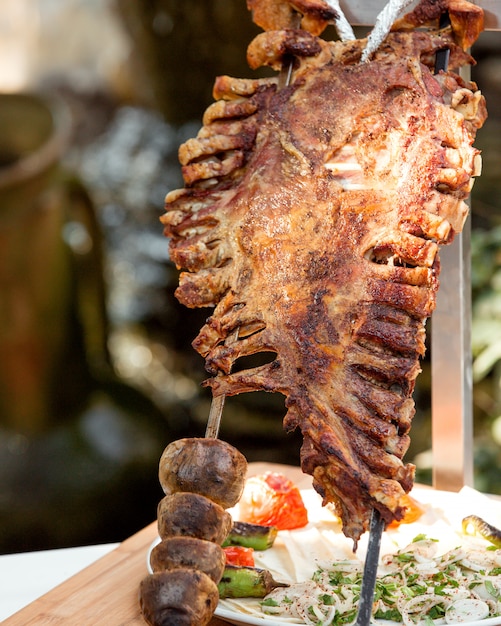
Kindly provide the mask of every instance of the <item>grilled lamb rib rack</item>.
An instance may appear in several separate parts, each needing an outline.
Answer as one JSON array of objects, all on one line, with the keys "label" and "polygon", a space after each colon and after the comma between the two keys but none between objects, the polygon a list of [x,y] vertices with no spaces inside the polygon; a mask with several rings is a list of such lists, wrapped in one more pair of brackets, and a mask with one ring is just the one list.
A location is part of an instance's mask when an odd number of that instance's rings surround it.
[{"label": "grilled lamb rib rack", "polygon": [[[474,61],[459,45],[470,45],[481,30],[482,12],[468,2],[424,0],[414,12],[400,21],[368,62],[359,62],[366,40],[327,42],[319,38],[327,14],[306,11],[325,2],[301,0],[304,30],[288,29],[282,13],[267,15],[265,29],[249,46],[248,59],[252,69],[264,64],[277,68],[291,55],[296,59],[290,86],[277,90],[277,78],[249,80],[219,77],[213,91],[217,101],[206,110],[201,131],[179,149],[186,188],[169,193],[163,221],[173,262],[183,269],[176,295],[188,307],[216,307],[193,343],[213,377],[206,382],[217,396],[260,390],[282,393],[286,398],[285,428],[302,430],[301,464],[326,502],[333,502],[342,521],[344,534],[356,542],[367,529],[372,509],[377,509],[386,522],[403,517],[402,495],[411,489],[415,467],[403,461],[414,411],[412,394],[425,348],[425,322],[434,309],[439,273],[438,245],[448,243],[461,230],[469,210],[464,201],[480,168],[480,156],[472,143],[486,116],[484,100],[473,82],[464,82],[453,70]],[[273,362],[231,374],[232,364],[240,357],[261,352],[275,353]],[[436,51],[450,48],[449,72],[433,73]],[[438,29],[438,13],[450,8],[452,28]],[[252,0],[255,14],[261,5],[297,6],[298,2]],[[236,329],[239,340],[224,344]],[[414,29],[430,22],[429,31]]]}]

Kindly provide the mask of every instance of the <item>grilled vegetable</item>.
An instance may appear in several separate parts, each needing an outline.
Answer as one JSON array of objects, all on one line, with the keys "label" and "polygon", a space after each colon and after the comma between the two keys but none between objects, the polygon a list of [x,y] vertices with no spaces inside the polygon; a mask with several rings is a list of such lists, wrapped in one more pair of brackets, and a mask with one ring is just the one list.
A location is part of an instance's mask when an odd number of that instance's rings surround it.
[{"label": "grilled vegetable", "polygon": [[228,534],[232,524],[231,515],[219,505],[204,496],[194,493],[174,493],[163,498],[159,503],[157,512],[158,532],[162,539],[174,536],[189,536],[221,544]]},{"label": "grilled vegetable", "polygon": [[222,440],[197,438],[185,438],[170,443],[165,449],[159,462],[159,481],[166,495],[178,492],[193,492],[207,497],[224,508],[229,508],[237,503],[243,490],[247,467],[246,459],[237,449]]},{"label": "grilled vegetable", "polygon": [[235,521],[229,535],[223,543],[223,547],[232,546],[242,546],[261,551],[269,549],[273,544],[277,536],[278,530],[276,526],[267,526],[239,521]]},{"label": "grilled vegetable", "polygon": [[288,584],[275,581],[268,570],[252,567],[227,565],[222,576],[221,580],[218,585],[219,597],[223,598],[264,597],[274,589],[280,587],[287,587]]},{"label": "grilled vegetable", "polygon": [[201,626],[208,624],[217,605],[218,599],[217,586],[208,576],[201,572],[193,569],[178,568],[173,570],[158,572],[150,575],[141,581],[139,593],[141,610],[145,621],[152,626]]},{"label": "grilled vegetable", "polygon": [[223,574],[227,559],[221,545],[231,529],[233,521],[225,507],[234,505],[243,488],[246,472],[246,461],[239,451],[220,440],[202,439],[181,439],[168,445],[160,462],[159,479],[166,495],[159,503],[157,511],[158,531],[162,541],[151,551],[150,562],[153,573],[142,580],[139,589],[139,601],[142,615],[149,626],[205,626],[210,622],[219,598],[217,584]]},{"label": "grilled vegetable", "polygon": [[209,541],[186,536],[174,536],[163,540],[153,548],[150,557],[150,564],[153,572],[157,572],[179,568],[191,568],[205,573],[216,583],[221,579],[227,559],[223,550],[218,544]]},{"label": "grilled vegetable", "polygon": [[470,535],[477,533],[485,539],[492,543],[497,548],[501,548],[501,530],[491,525],[481,518],[475,515],[470,515],[462,519],[462,528],[464,533]]}]

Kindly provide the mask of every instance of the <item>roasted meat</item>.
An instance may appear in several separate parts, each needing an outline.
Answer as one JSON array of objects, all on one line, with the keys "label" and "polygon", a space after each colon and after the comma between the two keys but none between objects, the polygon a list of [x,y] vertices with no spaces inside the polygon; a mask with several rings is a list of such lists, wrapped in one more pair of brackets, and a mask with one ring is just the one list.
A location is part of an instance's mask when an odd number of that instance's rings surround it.
[{"label": "roasted meat", "polygon": [[[248,80],[219,77],[213,90],[217,101],[207,109],[199,134],[179,148],[185,188],[168,193],[163,221],[172,259],[183,271],[176,295],[187,307],[215,307],[193,344],[213,376],[207,382],[215,396],[262,390],[282,393],[286,398],[285,428],[302,430],[301,464],[326,502],[334,502],[346,535],[356,542],[366,529],[374,507],[387,523],[403,517],[402,497],[413,485],[414,467],[403,461],[414,411],[413,390],[425,349],[425,322],[434,309],[439,275],[439,245],[450,243],[463,226],[468,210],[465,200],[480,169],[480,157],[472,142],[486,115],[484,100],[474,83],[459,78],[457,68],[475,62],[461,46],[481,31],[481,12],[467,1],[424,0],[384,41],[366,63],[360,60],[367,40],[327,42],[317,36],[320,26],[306,30],[282,29],[263,32],[249,45],[248,58],[252,68],[267,64],[279,70],[286,59],[295,58],[290,85],[278,90],[278,78]],[[236,359],[261,352],[275,355],[266,365],[231,373]],[[434,73],[435,54],[446,47],[450,50],[449,71]],[[439,29],[438,18],[450,5],[453,25]],[[272,0],[268,4],[296,9],[297,3]],[[267,1],[253,0],[254,11]],[[273,26],[273,15],[262,22]]]}]

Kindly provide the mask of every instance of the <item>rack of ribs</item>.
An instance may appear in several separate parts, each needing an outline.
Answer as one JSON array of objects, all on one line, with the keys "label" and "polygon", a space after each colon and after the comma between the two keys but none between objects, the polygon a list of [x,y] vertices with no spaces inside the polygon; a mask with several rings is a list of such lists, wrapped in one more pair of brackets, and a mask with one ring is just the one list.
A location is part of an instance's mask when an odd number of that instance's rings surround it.
[{"label": "rack of ribs", "polygon": [[[250,68],[268,65],[278,70],[289,59],[294,59],[290,85],[278,89],[278,78],[240,79],[219,76],[214,87],[215,102],[206,110],[199,135],[181,146],[179,154],[186,187],[168,194],[163,222],[172,260],[183,270],[176,296],[187,307],[214,307],[211,315],[193,342],[212,377],[205,382],[216,396],[263,390],[285,395],[285,430],[302,430],[301,465],[326,503],[332,502],[354,547],[368,527],[372,509],[377,510],[386,523],[403,518],[402,496],[412,488],[415,467],[404,461],[414,411],[413,390],[425,349],[425,323],[434,310],[440,270],[439,249],[461,231],[469,209],[465,201],[480,167],[480,155],[472,143],[486,116],[485,101],[474,83],[461,79],[457,72],[462,65],[475,63],[466,50],[482,30],[482,10],[463,0],[422,1],[414,11],[400,19],[368,61],[360,62],[366,39],[328,42],[319,36],[333,12],[323,0],[272,1],[251,0],[255,21],[265,29],[247,48]],[[271,353],[269,362],[250,369],[231,371],[237,359],[261,352]],[[450,50],[449,70],[434,73],[435,54],[446,47]],[[301,29],[290,28],[296,11],[302,15]],[[439,28],[439,16],[449,12],[450,25]]]}]

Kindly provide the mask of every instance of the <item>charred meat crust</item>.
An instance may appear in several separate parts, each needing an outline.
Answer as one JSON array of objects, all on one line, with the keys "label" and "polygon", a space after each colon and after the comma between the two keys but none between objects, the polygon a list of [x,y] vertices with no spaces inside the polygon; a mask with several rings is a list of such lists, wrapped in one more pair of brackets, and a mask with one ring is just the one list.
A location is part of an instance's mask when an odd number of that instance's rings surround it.
[{"label": "charred meat crust", "polygon": [[[184,305],[215,307],[193,344],[214,376],[206,382],[217,396],[261,390],[285,394],[287,413],[283,423],[286,429],[300,428],[305,438],[300,461],[326,502],[334,502],[343,522],[343,532],[355,542],[368,527],[371,509],[377,508],[386,521],[402,518],[401,496],[411,489],[415,468],[404,461],[414,409],[412,395],[425,347],[425,322],[434,310],[440,270],[439,249],[461,231],[469,209],[464,202],[480,169],[480,157],[472,142],[486,117],[485,103],[474,82],[463,81],[453,70],[474,61],[462,48],[465,38],[480,27],[478,8],[461,0],[441,3],[451,11],[452,28],[440,29],[434,12],[430,31],[414,29],[431,16],[432,1],[425,0],[417,13],[390,34],[368,63],[359,63],[365,41],[325,42],[304,31],[290,32],[286,24],[260,35],[250,47],[255,61],[276,64],[293,49],[293,38],[307,54],[296,58],[290,86],[277,90],[275,78],[244,82],[226,77],[216,83],[219,100],[206,113],[195,158],[184,152],[185,189],[168,194],[163,220],[173,262],[184,269],[176,295]],[[231,374],[236,359],[265,351],[277,355],[270,363]],[[434,75],[434,55],[445,47],[451,48],[449,71]],[[239,340],[227,346],[223,342],[237,328]]]}]

